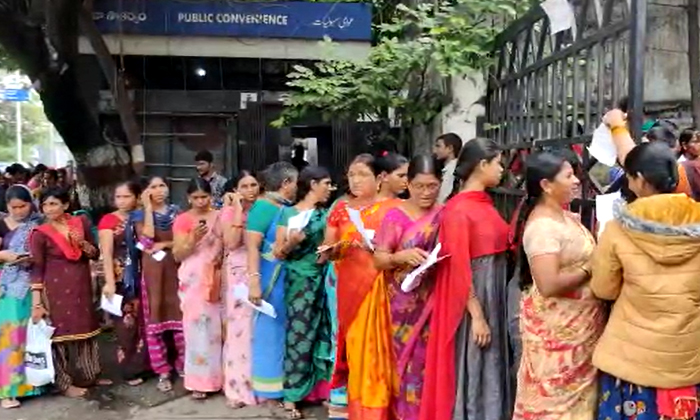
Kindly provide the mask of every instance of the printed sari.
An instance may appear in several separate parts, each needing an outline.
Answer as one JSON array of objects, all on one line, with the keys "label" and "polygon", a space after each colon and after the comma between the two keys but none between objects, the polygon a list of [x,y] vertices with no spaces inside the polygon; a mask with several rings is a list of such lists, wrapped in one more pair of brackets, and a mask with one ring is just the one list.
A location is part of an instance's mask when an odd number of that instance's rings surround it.
[{"label": "printed sari", "polygon": [[[331,344],[331,335],[330,315],[326,306],[326,296],[324,284],[325,264],[318,264],[317,248],[323,243],[327,212],[321,209],[315,209],[303,231],[306,237],[298,246],[287,255],[284,261],[285,275],[285,298],[287,317],[285,356],[285,366],[284,401],[296,403],[305,400],[328,400],[328,384],[332,371],[330,360]],[[282,214],[277,227],[287,227],[289,219],[300,213],[293,207],[287,207],[282,210]]]},{"label": "printed sari", "polygon": [[[210,211],[205,217],[209,230],[195,245],[192,253],[180,263],[178,271],[180,304],[183,315],[182,321],[185,344],[184,386],[188,391],[212,393],[220,391],[223,386],[222,346],[223,348],[220,272],[216,271],[222,257],[222,234],[218,211]],[[190,213],[184,212],[177,217],[173,225],[173,232],[178,235],[187,235],[195,229],[200,219]]]},{"label": "printed sari", "polygon": [[[433,286],[433,272],[426,273],[417,289],[407,293],[400,290],[404,276],[414,268],[405,267],[385,272],[390,303],[394,353],[397,360],[397,373],[400,379],[398,394],[394,401],[396,418],[400,420],[418,420],[429,330],[429,319],[432,309],[430,298]],[[441,206],[436,206],[426,214],[414,220],[400,208],[393,209],[388,212],[375,239],[377,250],[382,250],[392,254],[407,249],[419,248],[431,252],[436,243]]]},{"label": "printed sari", "polygon": [[[587,284],[564,297],[543,297],[534,283],[521,295],[520,326],[522,342],[522,353],[518,376],[518,384],[513,420],[591,420],[595,418],[597,402],[597,369],[593,366],[592,357],[595,346],[604,328],[605,316],[602,302],[596,299]],[[559,254],[560,270],[584,265],[589,260],[595,246],[593,236],[580,224],[575,215],[569,215],[564,222],[548,218],[538,218],[527,223],[523,235],[523,245],[528,259],[547,254]]]},{"label": "printed sari", "polygon": [[[329,216],[328,225],[338,229],[340,242],[344,243],[340,252],[340,257],[335,264],[337,275],[338,344],[333,377],[333,388],[347,386],[348,398],[348,412],[350,420],[385,420],[391,418],[390,407],[393,390],[397,388],[391,340],[390,312],[384,276],[375,269],[372,254],[365,249],[350,243],[363,241],[361,236],[348,217],[348,201],[341,201]],[[359,210],[365,229],[377,231],[386,212],[398,205],[402,200],[387,199]]]},{"label": "printed sari", "polygon": [[[30,286],[30,270],[28,265],[18,264],[5,264],[0,275],[0,399],[27,397],[41,394],[42,390],[26,384],[25,375],[24,353],[26,342],[26,331],[31,315],[32,296],[29,292]],[[41,216],[37,213],[32,213],[13,230],[9,229],[4,219],[0,221],[0,240],[2,244],[2,250],[7,250],[20,255],[29,253],[29,238],[32,231],[41,221]]]},{"label": "printed sari", "polygon": [[[274,257],[273,250],[276,237],[276,231],[282,208],[273,195],[266,199],[258,199],[249,211],[246,226],[246,230],[264,235],[260,251],[260,265],[259,269],[262,298],[273,306],[276,312],[276,319],[256,311],[254,315],[252,354],[252,385],[255,396],[264,399],[283,399],[284,369],[284,360],[286,329],[286,307],[284,297],[285,272],[281,261]],[[249,268],[249,272],[255,272],[255,268]]]},{"label": "printed sari", "polygon": [[[233,407],[256,404],[251,381],[252,336],[254,309],[234,296],[234,287],[241,285],[248,286],[249,280],[246,274],[247,264],[247,251],[243,237],[240,243],[236,248],[225,249],[223,293],[225,310],[224,325],[225,333],[223,354],[224,364],[224,393],[229,404]],[[224,226],[233,224],[236,215],[233,207],[224,207],[221,211],[221,219]],[[242,224],[245,225],[248,212],[242,209]]]}]

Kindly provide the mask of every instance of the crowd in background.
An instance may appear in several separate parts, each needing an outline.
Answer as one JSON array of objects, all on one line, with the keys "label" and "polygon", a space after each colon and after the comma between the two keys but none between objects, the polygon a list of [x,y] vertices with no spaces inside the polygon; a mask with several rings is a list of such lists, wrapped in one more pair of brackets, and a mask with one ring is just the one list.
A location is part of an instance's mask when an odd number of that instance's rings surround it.
[{"label": "crowd in background", "polygon": [[[0,394],[3,408],[19,407],[19,399],[44,393],[23,383],[23,348],[27,323],[47,319],[56,329],[53,339],[54,388],[70,397],[83,397],[90,387],[111,384],[102,374],[97,337],[102,329],[95,306],[94,265],[101,267],[98,294],[110,300],[121,295],[123,315],[113,320],[118,340],[117,357],[125,383],[136,387],[155,374],[159,391],[171,392],[176,376],[198,401],[222,391],[232,408],[268,403],[284,409],[290,419],[302,418],[301,404],[324,403],[331,419],[374,420],[500,420],[508,415],[517,420],[556,420],[688,419],[696,417],[700,366],[700,288],[695,281],[700,270],[700,206],[695,200],[698,132],[680,143],[685,159],[678,163],[679,152],[649,132],[647,142],[636,145],[630,136],[623,111],[613,109],[603,119],[611,131],[625,178],[626,200],[616,202],[613,220],[591,232],[571,210],[571,202],[581,196],[577,156],[559,151],[533,152],[524,164],[525,198],[510,222],[503,219],[488,192],[504,179],[503,152],[489,139],[474,139],[464,143],[453,133],[437,138],[432,156],[419,155],[409,159],[392,152],[355,155],[346,171],[348,190],[331,203],[335,188],[328,170],[303,161],[274,163],[258,174],[243,170],[228,180],[216,172],[210,151],[195,155],[198,176],[188,184],[186,209],[172,204],[167,180],[157,176],[115,186],[113,211],[96,222],[97,235],[89,218],[75,213],[66,174],[27,174],[12,166],[7,172],[13,178],[3,187],[7,214],[0,222],[2,242],[0,284]],[[436,262],[418,277],[412,275],[439,245]]]}]

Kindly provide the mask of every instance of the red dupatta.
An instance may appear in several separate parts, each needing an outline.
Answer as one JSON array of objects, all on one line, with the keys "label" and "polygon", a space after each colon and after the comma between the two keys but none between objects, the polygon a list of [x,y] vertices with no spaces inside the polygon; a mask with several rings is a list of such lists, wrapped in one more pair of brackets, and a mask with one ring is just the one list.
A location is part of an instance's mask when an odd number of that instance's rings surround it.
[{"label": "red dupatta", "polygon": [[81,258],[83,252],[79,245],[80,241],[84,239],[84,226],[81,217],[73,216],[66,214],[64,219],[68,229],[68,238],[48,223],[39,226],[35,229],[51,239],[54,243],[63,253],[67,260],[76,261]]},{"label": "red dupatta", "polygon": [[434,306],[430,324],[430,333],[427,350],[424,383],[420,409],[420,420],[452,420],[456,393],[455,338],[457,330],[464,317],[471,291],[472,275],[469,262],[473,259],[506,251],[508,244],[508,225],[496,210],[490,197],[486,192],[469,191],[458,194],[448,202],[443,210],[440,226],[439,241],[442,245],[442,254],[451,256],[437,266],[435,288],[433,292]]}]

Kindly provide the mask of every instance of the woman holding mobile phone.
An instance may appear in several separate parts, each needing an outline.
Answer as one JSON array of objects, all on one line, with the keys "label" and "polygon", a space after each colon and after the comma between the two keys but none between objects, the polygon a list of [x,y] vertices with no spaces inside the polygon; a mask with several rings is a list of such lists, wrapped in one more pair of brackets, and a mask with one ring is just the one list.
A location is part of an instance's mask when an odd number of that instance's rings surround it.
[{"label": "woman holding mobile phone", "polygon": [[234,288],[239,285],[248,285],[248,278],[246,274],[247,254],[244,238],[244,229],[249,211],[260,194],[260,184],[251,172],[244,170],[228,181],[225,187],[224,206],[221,213],[224,247],[224,280],[222,284],[225,310],[224,325],[224,391],[228,405],[234,408],[256,404],[251,381],[251,366],[253,310],[249,305],[241,305],[239,300],[234,295]]},{"label": "woman holding mobile phone", "polygon": [[9,215],[0,221],[0,235],[1,241],[0,262],[4,264],[0,276],[0,406],[5,409],[17,408],[21,405],[17,398],[39,395],[41,390],[24,384],[24,349],[26,342],[26,328],[31,315],[30,275],[29,266],[22,261],[27,261],[30,232],[41,222],[41,215],[34,210],[30,189],[22,185],[14,185],[8,189],[5,195]]},{"label": "woman holding mobile phone", "polygon": [[180,375],[184,375],[184,338],[182,330],[182,314],[178,295],[177,264],[171,251],[173,244],[173,222],[180,210],[178,206],[168,203],[169,189],[163,178],[153,175],[146,182],[141,198],[143,210],[133,211],[130,220],[130,228],[134,230],[136,238],[136,247],[143,250],[141,258],[141,296],[146,328],[146,340],[152,369],[159,377],[158,389],[162,392],[172,391],[171,372],[173,368],[168,359],[169,349],[173,349],[177,355],[174,367]]},{"label": "woman holding mobile phone", "polygon": [[178,271],[180,301],[183,314],[183,329],[185,345],[184,387],[191,392],[194,399],[205,399],[208,393],[217,393],[223,386],[221,286],[221,272],[223,245],[221,224],[219,218],[219,211],[212,208],[212,190],[210,184],[201,178],[195,178],[189,184],[187,190],[190,209],[176,217],[173,227],[174,240],[173,255],[181,264]]}]

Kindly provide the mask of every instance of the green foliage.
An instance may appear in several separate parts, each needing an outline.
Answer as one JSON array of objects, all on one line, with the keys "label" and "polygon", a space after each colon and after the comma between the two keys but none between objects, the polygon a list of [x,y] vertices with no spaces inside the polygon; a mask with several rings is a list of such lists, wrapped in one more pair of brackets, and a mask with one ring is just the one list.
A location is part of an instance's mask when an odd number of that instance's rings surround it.
[{"label": "green foliage", "polygon": [[[428,122],[438,114],[444,104],[444,91],[435,80],[435,76],[462,76],[485,71],[492,62],[491,54],[496,36],[501,27],[497,22],[509,21],[529,7],[529,2],[520,0],[436,0],[434,3],[421,3],[414,7],[398,4],[394,8],[390,22],[377,25],[377,43],[371,49],[366,60],[353,61],[328,58],[309,67],[297,65],[289,77],[288,85],[293,88],[282,115],[273,125],[280,127],[309,114],[318,113],[326,120],[333,118],[346,118],[353,121],[362,118],[407,126]],[[324,47],[332,49],[332,42],[326,38]],[[392,120],[389,114],[390,108],[394,111]]]},{"label": "green foliage", "polygon": [[[50,124],[45,116],[41,102],[36,94],[32,93],[30,101],[21,104],[22,129],[23,151],[23,161],[29,161],[34,147],[47,144],[50,140]],[[16,103],[12,102],[0,102],[0,162],[14,162],[16,155]]]}]

